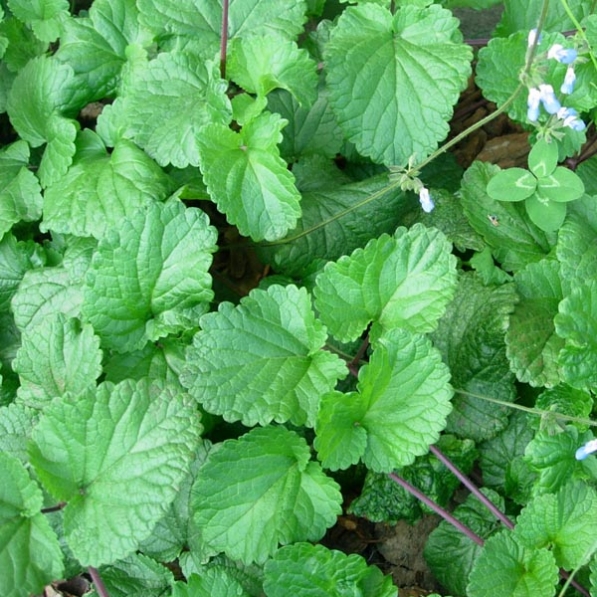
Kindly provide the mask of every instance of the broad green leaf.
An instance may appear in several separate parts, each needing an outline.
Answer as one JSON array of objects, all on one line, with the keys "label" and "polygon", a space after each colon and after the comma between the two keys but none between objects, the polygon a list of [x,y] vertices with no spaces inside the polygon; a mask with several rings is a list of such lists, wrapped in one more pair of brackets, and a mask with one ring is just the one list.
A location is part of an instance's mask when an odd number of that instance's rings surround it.
[{"label": "broad green leaf", "polygon": [[[3,67],[10,73],[16,73],[24,67],[29,60],[44,53],[48,47],[48,43],[43,42],[36,37],[31,28],[18,19],[10,17],[0,22],[0,47],[4,44],[6,45],[4,54],[2,58]],[[9,85],[0,94],[0,96],[9,92]]]},{"label": "broad green leaf", "polygon": [[269,33],[261,36],[252,35],[232,39],[229,48],[229,56],[226,67],[227,74],[232,80],[246,91],[264,97],[275,89],[284,89],[290,92],[302,106],[311,106],[317,97],[317,82],[316,65],[305,49],[299,49],[294,41]]},{"label": "broad green leaf", "polygon": [[57,538],[44,515],[40,511],[43,504],[43,495],[36,483],[30,479],[28,472],[15,456],[0,452],[0,477],[2,481],[0,488],[0,568],[3,572],[0,576],[0,592],[7,597],[22,597],[26,595],[40,592],[46,584],[62,576],[63,570],[62,556]]},{"label": "broad green leaf", "polygon": [[0,453],[8,454],[16,457],[25,464],[28,460],[27,449],[27,443],[32,429],[37,422],[39,411],[32,409],[21,404],[12,403],[7,406],[0,407]]},{"label": "broad green leaf", "polygon": [[448,432],[477,441],[490,438],[506,426],[509,409],[483,400],[478,395],[509,402],[515,399],[514,376],[510,371],[504,338],[509,316],[516,302],[516,296],[512,285],[485,286],[476,274],[464,274],[460,278],[456,294],[433,336],[434,345],[441,351],[444,362],[450,367],[452,385],[463,392],[453,399],[454,409],[448,420]]},{"label": "broad green leaf", "polygon": [[203,541],[210,547],[246,564],[251,562],[264,563],[276,550],[278,546],[298,541],[318,541],[341,513],[341,496],[338,485],[323,473],[319,464],[310,460],[310,450],[305,440],[282,427],[268,427],[255,429],[235,440],[226,440],[218,450],[213,450],[201,470],[193,489],[194,498],[195,520],[201,529]]},{"label": "broad green leaf", "polygon": [[12,234],[6,232],[0,241],[0,311],[7,311],[10,305],[11,298],[16,292],[22,278],[27,270],[32,268],[34,260],[35,245],[31,243],[18,242]]},{"label": "broad green leaf", "polygon": [[307,291],[296,287],[274,285],[265,290],[255,289],[235,307],[230,303],[221,303],[217,312],[204,315],[200,321],[201,331],[194,336],[193,346],[187,350],[187,364],[181,376],[182,383],[208,412],[221,415],[229,422],[240,420],[245,426],[266,425],[273,421],[279,423],[290,422],[295,425],[313,427],[321,395],[334,389],[338,379],[344,377],[347,371],[343,361],[336,355],[322,349],[327,340],[327,330],[315,317]]},{"label": "broad green leaf", "polygon": [[387,165],[405,165],[412,154],[422,157],[431,153],[448,133],[448,120],[470,73],[471,49],[462,43],[457,21],[450,12],[436,5],[425,8],[407,6],[399,8],[393,16],[388,9],[370,4],[345,9],[333,30],[325,52],[326,79],[330,90],[330,100],[340,125],[361,154]]},{"label": "broad green leaf", "polygon": [[215,248],[216,232],[209,224],[205,212],[192,208],[185,208],[181,202],[173,201],[167,204],[151,203],[146,210],[138,212],[105,235],[99,244],[86,278],[82,312],[92,324],[104,347],[124,352],[143,348],[147,342],[176,331],[181,331],[205,310],[212,297],[211,278],[207,271],[212,262],[211,254]]},{"label": "broad green leaf", "polygon": [[554,318],[558,311],[558,305],[564,293],[560,276],[560,267],[556,260],[543,260],[528,265],[517,273],[514,278],[517,292],[520,299],[510,319],[510,323],[506,334],[507,352],[512,369],[519,381],[535,386],[552,387],[560,382],[560,374],[558,364],[558,353],[564,345],[564,340],[555,333]]},{"label": "broad green leaf", "polygon": [[[482,548],[448,522],[442,521],[430,535],[424,549],[424,556],[435,578],[451,593],[455,595],[466,595],[466,588],[469,575],[480,553]],[[486,539],[494,533],[498,527],[494,515],[480,502],[476,496],[469,495],[464,503],[458,506],[453,513],[454,517],[482,538]],[[500,495],[491,490],[484,489],[483,492],[499,509],[504,510],[504,500]]]},{"label": "broad green leaf", "polygon": [[64,25],[64,30],[60,38],[60,47],[55,55],[57,59],[72,66],[79,86],[85,90],[87,102],[113,96],[118,86],[121,69],[127,60],[127,46],[134,44],[145,47],[152,42],[152,35],[139,24],[139,13],[134,0],[95,0],[89,9],[88,16],[67,20]]},{"label": "broad green leaf", "polygon": [[525,207],[531,221],[539,228],[547,232],[553,232],[560,228],[566,216],[566,204],[555,202],[541,195],[541,189],[535,194],[527,199],[525,203]]},{"label": "broad green leaf", "polygon": [[50,315],[56,313],[62,313],[70,317],[80,317],[83,294],[81,286],[73,281],[69,272],[63,268],[53,267],[26,271],[11,303],[15,322],[20,331],[24,331],[29,325],[34,326],[39,324]]},{"label": "broad green leaf", "polygon": [[474,567],[470,575],[466,594],[470,597],[495,597],[499,596],[518,597],[535,597],[539,595],[547,597],[555,594],[555,586],[558,580],[558,568],[555,563],[553,554],[546,549],[529,549],[522,546],[507,529],[486,540],[483,550],[477,559]]},{"label": "broad green leaf", "polygon": [[559,310],[554,319],[556,333],[565,340],[565,344],[559,354],[559,361],[564,381],[575,388],[590,389],[597,384],[597,280],[592,279],[584,283],[580,282],[572,288],[571,292],[559,303]]},{"label": "broad green leaf", "polygon": [[394,328],[376,342],[369,363],[360,370],[358,393],[343,394],[337,391],[323,396],[317,421],[315,447],[324,466],[333,470],[346,468],[361,459],[369,469],[378,472],[390,472],[398,467],[411,464],[416,457],[426,453],[430,445],[437,441],[451,409],[450,399],[452,395],[448,369],[441,361],[441,356],[426,337],[400,328]]},{"label": "broad green leaf", "polygon": [[[116,228],[123,219],[132,217],[134,213],[151,202],[164,200],[172,189],[172,182],[148,155],[128,140],[120,140],[110,155],[99,140],[100,147],[92,153],[81,156],[61,179],[46,190],[44,204],[44,218],[41,226],[42,230],[94,237],[100,240],[108,230]],[[95,137],[94,133],[87,131],[86,138]]]},{"label": "broad green leaf", "polygon": [[257,241],[264,240],[273,241],[282,237],[295,226],[301,212],[299,207],[300,195],[294,184],[294,177],[280,157],[277,145],[281,140],[281,130],[286,122],[276,114],[263,113],[244,126],[239,134],[222,124],[207,125],[198,141],[201,167],[210,194],[220,211],[225,213],[229,222],[236,225],[241,233]]},{"label": "broad green leaf", "polygon": [[245,592],[242,586],[237,580],[226,574],[224,570],[213,568],[208,570],[200,576],[194,573],[190,575],[187,582],[180,581],[174,584],[172,593],[172,597],[211,597],[216,595],[219,597],[249,597],[249,594]]},{"label": "broad green leaf", "polygon": [[316,259],[334,260],[360,247],[364,247],[371,238],[385,234],[392,234],[403,221],[405,215],[415,210],[420,210],[420,205],[410,195],[395,189],[388,189],[388,177],[384,174],[361,182],[341,185],[334,184],[322,189],[316,189],[304,192],[301,202],[302,216],[294,230],[285,238],[270,245],[264,244],[257,247],[259,257],[274,267],[277,272],[300,277]]},{"label": "broad green leaf", "polygon": [[11,11],[17,18],[31,26],[36,36],[41,40],[47,42],[53,42],[59,37],[64,23],[69,17],[69,10],[70,6],[68,0],[8,0],[8,5]]},{"label": "broad green leaf", "polygon": [[397,590],[392,581],[391,576],[385,576],[376,566],[368,566],[364,558],[356,554],[347,555],[339,551],[328,549],[322,545],[314,545],[307,543],[298,543],[281,548],[265,565],[264,590],[268,597],[285,597],[290,594],[308,595],[310,597],[337,597],[352,595],[363,597],[397,597]]},{"label": "broad green leaf", "polygon": [[167,509],[184,477],[201,428],[189,397],[181,393],[179,388],[127,380],[116,386],[107,382],[98,388],[52,402],[33,431],[30,458],[38,476],[55,498],[68,502],[64,512],[64,527],[67,542],[76,558],[84,565],[97,566],[114,562],[134,552],[139,542],[146,538]]},{"label": "broad green leaf", "polygon": [[538,180],[538,191],[540,195],[554,202],[567,202],[579,199],[585,192],[584,184],[578,175],[567,168],[561,167],[557,167],[553,173]]},{"label": "broad green leaf", "polygon": [[489,197],[498,201],[515,202],[521,201],[531,196],[535,191],[537,187],[537,180],[535,176],[527,170],[520,168],[510,168],[501,171],[491,178],[487,187],[487,193]]},{"label": "broad green leaf", "polygon": [[583,564],[585,555],[594,544],[597,533],[597,492],[585,483],[572,481],[562,487],[557,493],[538,496],[523,509],[518,518],[515,531],[517,539],[526,547],[530,549],[549,548],[553,554],[557,565],[567,570]]},{"label": "broad green leaf", "polygon": [[[502,202],[490,198],[486,190],[491,178],[501,170],[496,166],[480,162],[476,162],[465,172],[462,183],[461,198],[464,210],[473,229],[480,234],[492,250],[495,257],[507,271],[516,271],[529,263],[539,261],[549,253],[555,241],[555,235],[546,233],[531,222],[522,204]],[[493,216],[499,225],[494,225],[489,216]]]},{"label": "broad green leaf", "polygon": [[33,221],[40,218],[43,199],[41,195],[41,189],[38,181],[34,174],[28,169],[29,155],[29,147],[25,141],[20,140],[0,150],[0,239],[12,226],[20,221]]},{"label": "broad green leaf", "polygon": [[61,313],[55,313],[46,317],[37,325],[27,327],[22,336],[22,345],[13,364],[14,369],[19,375],[21,383],[17,393],[20,402],[35,408],[44,408],[55,396],[61,396],[68,391],[74,394],[79,393],[95,383],[102,371],[101,363],[102,353],[99,349],[99,338],[95,337],[91,325],[83,325],[76,319],[69,319]]},{"label": "broad green leaf", "polygon": [[342,257],[335,263],[329,263],[318,277],[315,290],[316,306],[322,320],[337,339],[347,341],[356,339],[370,322],[374,323],[374,333],[380,334],[399,326],[411,331],[425,333],[433,330],[453,296],[456,284],[455,258],[451,254],[450,244],[441,232],[417,224],[408,230],[402,227],[397,229],[394,236],[384,235],[369,242],[364,249],[357,249],[350,256]]},{"label": "broad green leaf", "polygon": [[230,103],[225,93],[228,84],[220,78],[218,69],[214,61],[205,61],[187,53],[163,53],[136,70],[121,96],[117,98],[109,111],[104,110],[98,121],[98,133],[106,140],[105,130],[111,126],[110,119],[115,119],[120,135],[131,139],[140,146],[161,166],[171,164],[178,168],[199,164],[198,141],[203,134],[202,129],[210,122],[228,125],[231,115]]}]

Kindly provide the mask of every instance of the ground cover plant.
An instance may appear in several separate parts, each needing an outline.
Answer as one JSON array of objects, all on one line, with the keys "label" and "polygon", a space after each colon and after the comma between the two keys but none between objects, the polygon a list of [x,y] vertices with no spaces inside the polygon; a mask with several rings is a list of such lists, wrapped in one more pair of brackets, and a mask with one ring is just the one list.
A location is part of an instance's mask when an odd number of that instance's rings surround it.
[{"label": "ground cover plant", "polygon": [[[507,0],[492,39],[469,44],[451,10],[463,6],[481,10],[497,3],[492,0],[362,0],[95,0],[84,5],[64,0],[2,0],[0,28],[0,377],[0,591],[4,597],[40,594],[48,584],[88,575],[93,594],[104,596],[390,596],[399,594],[392,578],[360,556],[329,549],[319,542],[344,510],[375,521],[416,520],[431,509],[445,518],[429,538],[424,554],[446,595],[476,597],[597,595],[597,444],[592,431],[597,370],[597,158],[593,157],[597,98],[597,8],[595,0]],[[450,150],[501,113],[530,136],[526,163],[508,168],[477,160],[462,169]],[[472,77],[494,109],[457,136],[449,132],[455,106]],[[343,505],[343,490],[351,478],[359,483],[359,497]],[[453,494],[462,482],[471,496],[454,508]]]}]

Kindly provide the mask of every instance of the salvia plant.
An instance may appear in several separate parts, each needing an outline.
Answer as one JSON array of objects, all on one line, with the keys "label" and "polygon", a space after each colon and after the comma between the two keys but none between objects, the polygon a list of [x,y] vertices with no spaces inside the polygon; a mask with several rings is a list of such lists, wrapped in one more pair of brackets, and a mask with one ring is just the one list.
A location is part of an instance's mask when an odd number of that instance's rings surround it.
[{"label": "salvia plant", "polygon": [[[26,597],[62,580],[86,575],[96,596],[391,597],[399,591],[391,578],[361,557],[329,549],[319,542],[344,510],[374,521],[416,520],[431,509],[445,518],[428,540],[424,555],[446,595],[476,597],[597,596],[597,442],[591,430],[597,375],[597,160],[594,156],[597,97],[597,13],[595,0],[506,0],[492,40],[464,40],[453,7],[488,8],[495,0],[96,0],[84,4],[63,0],[0,0],[0,338],[0,593],[5,597]],[[463,172],[449,148],[503,114],[529,136],[528,169],[475,161]],[[455,106],[472,77],[493,111],[457,136],[448,134]],[[343,505],[343,484],[360,477],[358,498]],[[469,487],[469,498],[453,499],[459,485]]]}]

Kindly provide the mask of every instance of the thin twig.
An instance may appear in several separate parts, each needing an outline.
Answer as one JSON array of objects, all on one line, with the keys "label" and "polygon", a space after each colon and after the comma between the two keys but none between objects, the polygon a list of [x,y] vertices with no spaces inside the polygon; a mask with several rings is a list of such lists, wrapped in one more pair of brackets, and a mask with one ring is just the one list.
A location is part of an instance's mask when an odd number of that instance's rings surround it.
[{"label": "thin twig", "polygon": [[222,26],[221,33],[220,56],[220,73],[223,80],[226,76],[227,45],[228,41],[228,22],[229,0],[223,0],[222,9]]},{"label": "thin twig", "polygon": [[109,594],[97,569],[93,567],[89,566],[88,571],[92,579],[96,591],[100,597],[109,597]]}]

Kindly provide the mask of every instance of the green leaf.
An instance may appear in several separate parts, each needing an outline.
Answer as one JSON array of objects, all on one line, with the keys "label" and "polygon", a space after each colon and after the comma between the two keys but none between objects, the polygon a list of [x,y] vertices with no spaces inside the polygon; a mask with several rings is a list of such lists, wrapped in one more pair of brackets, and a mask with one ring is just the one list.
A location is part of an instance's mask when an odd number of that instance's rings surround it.
[{"label": "green leaf", "polygon": [[358,595],[364,597],[397,597],[397,590],[392,581],[391,576],[385,576],[376,566],[368,566],[364,558],[356,554],[347,555],[339,551],[328,549],[322,545],[313,545],[306,543],[297,543],[281,548],[265,566],[264,590],[269,597],[285,597],[290,593],[304,595],[311,597],[340,597],[351,595]]},{"label": "green leaf", "polygon": [[60,232],[101,239],[108,230],[116,228],[123,219],[132,217],[134,213],[151,202],[164,200],[172,189],[172,182],[147,154],[129,141],[120,140],[109,155],[100,139],[90,130],[80,136],[80,151],[93,143],[98,143],[89,153],[82,153],[75,163],[61,179],[47,189],[44,204],[44,219],[41,226],[42,231]]},{"label": "green leaf", "polygon": [[8,5],[11,11],[17,18],[31,26],[36,36],[41,40],[47,42],[53,42],[59,37],[63,23],[70,17],[69,10],[70,6],[68,0],[8,0]]},{"label": "green leaf", "polygon": [[26,271],[32,268],[35,246],[31,243],[18,242],[13,235],[6,232],[0,241],[0,312],[8,310],[12,296],[16,293],[18,287]]},{"label": "green leaf", "polygon": [[109,231],[100,242],[86,279],[82,312],[90,320],[104,347],[123,352],[140,349],[149,341],[189,326],[190,321],[204,312],[213,295],[211,288],[211,278],[207,271],[212,262],[211,254],[215,248],[216,232],[209,224],[205,212],[192,208],[186,208],[177,200],[167,204],[151,203],[145,211],[138,211],[132,218],[122,221],[116,229]]},{"label": "green leaf", "polygon": [[[442,521],[430,535],[424,548],[424,556],[435,578],[449,591],[455,595],[467,595],[466,588],[469,575],[477,559],[482,551],[482,548],[448,522]],[[454,517],[482,538],[486,539],[494,533],[498,527],[494,515],[473,495],[469,495],[464,503],[458,506],[453,513]],[[499,509],[504,510],[504,500],[500,495],[491,490],[484,489],[483,492]]]},{"label": "green leaf", "polygon": [[211,452],[205,465],[201,468],[193,490],[194,496],[195,520],[201,529],[203,541],[214,550],[223,551],[231,558],[247,563],[264,563],[276,550],[278,545],[301,541],[318,541],[340,513],[342,497],[337,484],[323,473],[319,464],[310,461],[310,452],[306,441],[282,427],[255,428],[237,440],[226,440],[218,450]]},{"label": "green leaf", "polygon": [[384,235],[369,242],[365,248],[355,250],[350,257],[341,257],[337,263],[330,263],[318,277],[315,290],[316,306],[322,320],[337,339],[347,341],[356,339],[370,322],[374,321],[373,334],[381,334],[398,326],[412,331],[424,333],[432,331],[452,298],[456,283],[455,259],[451,254],[450,244],[441,232],[417,224],[408,230],[402,227],[397,229],[394,236]]},{"label": "green leaf", "polygon": [[78,393],[93,385],[102,371],[101,363],[102,353],[99,349],[99,340],[93,333],[93,328],[89,325],[81,325],[77,319],[69,319],[61,313],[56,313],[44,318],[38,325],[27,327],[22,336],[22,344],[12,365],[19,375],[21,383],[17,393],[20,402],[35,408],[44,408],[55,396],[62,396],[65,392]]},{"label": "green leaf", "polygon": [[544,139],[540,139],[535,143],[530,152],[528,158],[528,162],[529,168],[534,175],[538,178],[546,177],[552,174],[556,168],[558,161],[558,146],[554,139],[548,142]]},{"label": "green leaf", "polygon": [[378,472],[390,472],[398,467],[411,464],[416,457],[426,453],[430,445],[437,441],[451,408],[450,399],[452,395],[447,367],[443,364],[439,353],[426,337],[400,328],[396,328],[389,331],[376,342],[369,363],[360,370],[358,393],[344,394],[336,391],[323,396],[317,421],[315,447],[324,466],[333,470],[346,468],[361,459],[369,469]]},{"label": "green leaf", "polygon": [[295,42],[270,34],[260,36],[252,35],[245,37],[237,37],[232,40],[229,47],[229,56],[226,68],[228,76],[246,91],[264,97],[273,90],[279,88],[289,91],[303,107],[311,105],[317,97],[317,82],[316,65],[305,49],[299,49]]},{"label": "green leaf", "polygon": [[565,340],[565,345],[559,354],[559,361],[564,381],[575,388],[590,389],[597,384],[597,294],[597,280],[589,280],[573,287],[569,295],[562,300],[559,305],[559,313],[554,317],[555,328],[558,335]]},{"label": "green leaf", "polygon": [[531,196],[535,191],[537,187],[537,180],[535,176],[525,169],[519,168],[511,168],[501,171],[496,175],[491,178],[487,187],[487,193],[490,198],[500,201],[514,202],[521,201]]},{"label": "green leaf", "polygon": [[510,319],[510,324],[506,334],[507,352],[512,369],[519,381],[535,386],[551,387],[558,384],[561,378],[558,366],[558,354],[565,342],[555,333],[554,318],[558,311],[558,305],[563,296],[563,291],[559,263],[554,260],[543,260],[528,265],[517,273],[514,278],[517,292],[520,299]]},{"label": "green leaf", "polygon": [[585,190],[583,182],[577,174],[566,168],[562,167],[557,167],[551,175],[538,179],[538,191],[541,195],[549,200],[562,203],[577,200],[584,194]]},{"label": "green leaf", "polygon": [[[529,263],[539,261],[549,253],[555,241],[555,235],[547,234],[530,221],[523,205],[498,201],[490,198],[486,190],[491,178],[501,170],[496,166],[480,162],[475,162],[465,173],[462,181],[461,198],[465,213],[473,229],[479,233],[491,248],[495,257],[507,271],[516,271]],[[493,225],[489,216],[495,217],[499,225]]]},{"label": "green leaf", "polygon": [[[583,390],[579,390],[565,384],[561,384],[555,387],[545,390],[538,396],[535,405],[536,408],[547,412],[542,417],[541,425],[543,429],[548,429],[550,425],[553,430],[557,430],[560,424],[558,415],[561,413],[567,416],[588,420],[590,418],[593,407],[593,398],[590,392]],[[574,420],[574,425],[581,431],[586,431],[590,426]]]},{"label": "green leaf", "polygon": [[448,133],[448,120],[470,73],[471,50],[461,40],[457,21],[450,12],[436,5],[425,8],[409,6],[399,8],[394,16],[388,9],[371,4],[346,8],[333,30],[325,51],[326,77],[330,92],[330,100],[340,125],[361,154],[387,165],[405,165],[410,156],[417,154],[420,158],[429,154]]},{"label": "green leaf", "polygon": [[64,30],[60,38],[60,46],[55,55],[58,60],[73,67],[78,85],[85,91],[87,102],[115,95],[119,81],[121,69],[128,59],[126,53],[128,45],[148,46],[152,40],[151,34],[139,24],[139,13],[135,3],[128,0],[95,0],[89,9],[88,16],[67,20],[64,24]]},{"label": "green leaf", "polygon": [[200,576],[194,573],[190,575],[187,582],[180,581],[174,584],[172,593],[172,597],[211,597],[215,595],[219,597],[248,597],[249,594],[245,592],[242,586],[237,580],[226,574],[224,570],[215,568],[211,568],[206,571]]},{"label": "green leaf", "polygon": [[[48,49],[48,44],[39,40],[27,25],[15,18],[8,18],[0,22],[0,48],[3,43],[7,45],[2,59],[3,65],[6,69],[5,73],[16,73],[24,67],[29,60],[44,53]],[[4,95],[8,93],[10,86],[8,84],[0,95]]]},{"label": "green leaf", "polygon": [[510,402],[515,399],[514,376],[510,371],[504,339],[504,334],[508,324],[508,318],[514,307],[516,298],[513,286],[509,284],[498,286],[485,286],[478,275],[464,274],[460,278],[456,294],[433,336],[434,345],[441,351],[444,362],[450,367],[453,387],[464,392],[453,399],[454,409],[448,420],[448,432],[479,441],[489,438],[506,426],[509,409],[480,399],[479,395]]},{"label": "green leaf", "polygon": [[566,205],[563,203],[556,203],[541,195],[539,189],[538,192],[526,200],[525,207],[531,221],[538,227],[547,232],[552,232],[557,230],[562,224],[566,215]]},{"label": "green leaf", "polygon": [[471,572],[467,589],[467,597],[493,597],[500,595],[515,597],[536,597],[540,595],[547,597],[555,594],[555,586],[558,580],[558,569],[555,563],[553,554],[546,549],[533,550],[523,547],[507,529],[488,539]]},{"label": "green leaf", "polygon": [[208,412],[221,415],[229,422],[240,420],[245,426],[266,425],[272,421],[313,427],[321,395],[334,389],[338,379],[344,377],[347,371],[343,361],[336,355],[322,349],[326,342],[327,332],[321,322],[316,320],[307,291],[293,286],[284,287],[275,285],[265,290],[254,289],[236,308],[230,303],[221,303],[217,312],[204,315],[200,320],[201,331],[194,337],[193,346],[187,350],[187,363],[180,380]]},{"label": "green leaf", "polygon": [[105,382],[96,391],[89,389],[81,394],[54,401],[48,406],[32,434],[30,460],[42,482],[57,499],[69,502],[64,511],[64,527],[67,542],[76,558],[84,565],[97,566],[114,562],[132,553],[164,514],[185,474],[201,428],[189,397],[181,393],[179,388],[143,381],[137,383],[127,380],[116,386]]},{"label": "green leaf", "polygon": [[9,455],[14,456],[25,464],[28,460],[27,451],[27,443],[32,429],[37,422],[39,411],[32,409],[21,404],[12,403],[7,406],[0,407],[0,452]]},{"label": "green leaf", "polygon": [[43,495],[36,483],[31,480],[27,471],[17,458],[0,451],[0,477],[2,481],[0,492],[0,568],[3,572],[0,576],[0,592],[7,597],[17,597],[40,592],[46,584],[62,576],[63,572],[62,556],[57,538],[44,515],[40,511],[43,504]]},{"label": "green leaf", "polygon": [[199,141],[201,168],[210,194],[220,210],[225,213],[229,222],[236,225],[241,233],[257,241],[265,239],[271,241],[282,237],[295,226],[300,213],[300,195],[294,184],[294,177],[287,168],[287,164],[281,159],[276,145],[281,141],[281,130],[286,123],[277,114],[263,113],[244,126],[240,134],[230,130],[227,126],[215,124],[206,126]]},{"label": "green leaf", "polygon": [[214,61],[205,61],[186,53],[161,53],[154,59],[137,68],[120,97],[116,99],[110,110],[104,110],[98,120],[98,133],[106,140],[109,136],[106,129],[115,125],[121,136],[131,139],[141,147],[161,166],[171,164],[178,168],[199,164],[199,153],[198,142],[203,133],[202,129],[211,122],[227,125],[231,117],[231,106],[226,94],[227,83],[220,78],[218,69]]},{"label": "green leaf", "polygon": [[34,174],[28,169],[29,155],[29,147],[25,141],[20,140],[0,150],[0,239],[15,224],[21,221],[33,221],[40,218],[43,199],[41,195],[41,189],[38,181]]},{"label": "green leaf", "polygon": [[533,549],[549,548],[553,554],[557,565],[567,570],[583,565],[586,554],[594,544],[597,531],[597,493],[585,483],[571,480],[556,493],[538,496],[522,511],[517,520],[515,532],[517,539],[526,547]]}]

